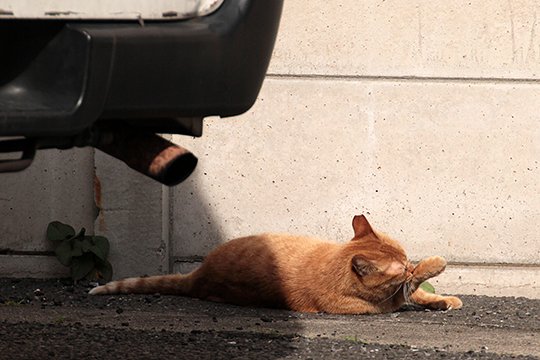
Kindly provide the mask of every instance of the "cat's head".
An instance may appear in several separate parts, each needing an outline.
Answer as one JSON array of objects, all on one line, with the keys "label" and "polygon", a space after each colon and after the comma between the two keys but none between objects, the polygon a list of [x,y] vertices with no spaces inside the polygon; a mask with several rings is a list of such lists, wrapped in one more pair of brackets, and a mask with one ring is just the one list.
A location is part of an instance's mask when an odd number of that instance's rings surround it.
[{"label": "cat's head", "polygon": [[411,278],[414,267],[410,264],[402,247],[395,241],[383,234],[374,231],[364,215],[354,216],[353,223],[353,227],[355,235],[347,247],[350,261],[350,266],[358,291],[362,292],[362,297],[371,301],[381,301],[390,297],[399,290],[403,283]]}]

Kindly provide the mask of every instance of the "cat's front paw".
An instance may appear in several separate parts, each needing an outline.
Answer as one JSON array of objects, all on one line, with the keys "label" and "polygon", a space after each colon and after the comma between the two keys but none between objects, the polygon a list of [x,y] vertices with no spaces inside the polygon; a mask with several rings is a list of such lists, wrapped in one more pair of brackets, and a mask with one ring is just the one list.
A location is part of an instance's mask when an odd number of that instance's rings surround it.
[{"label": "cat's front paw", "polygon": [[461,300],[457,297],[453,296],[446,296],[448,297],[444,297],[444,301],[446,304],[447,305],[446,309],[448,310],[455,309],[453,310],[460,309],[463,305],[463,304]]},{"label": "cat's front paw", "polygon": [[430,272],[439,274],[443,272],[446,268],[447,262],[443,257],[439,256],[432,256],[423,260],[422,262],[424,266],[428,267]]},{"label": "cat's front paw", "polygon": [[445,270],[447,263],[445,259],[439,256],[433,256],[424,259],[419,262],[415,268],[413,272],[413,276],[417,281],[422,282],[430,278],[437,276]]},{"label": "cat's front paw", "polygon": [[431,294],[428,296],[436,298],[428,301],[425,301],[421,304],[426,307],[433,310],[453,310],[460,309],[463,304],[461,300],[457,297],[453,296],[443,296]]}]

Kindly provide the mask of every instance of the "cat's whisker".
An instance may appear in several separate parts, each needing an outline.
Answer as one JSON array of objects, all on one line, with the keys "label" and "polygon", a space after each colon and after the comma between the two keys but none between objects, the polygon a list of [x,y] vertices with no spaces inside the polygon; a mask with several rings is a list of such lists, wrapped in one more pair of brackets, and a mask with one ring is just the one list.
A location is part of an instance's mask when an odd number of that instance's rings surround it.
[{"label": "cat's whisker", "polygon": [[392,298],[402,289],[404,284],[401,284],[396,290],[396,291],[389,296],[383,300],[378,303],[381,304]]},{"label": "cat's whisker", "polygon": [[404,283],[402,287],[403,291],[403,295],[405,303],[405,304],[409,304],[410,303],[409,292],[409,288],[408,283]]}]

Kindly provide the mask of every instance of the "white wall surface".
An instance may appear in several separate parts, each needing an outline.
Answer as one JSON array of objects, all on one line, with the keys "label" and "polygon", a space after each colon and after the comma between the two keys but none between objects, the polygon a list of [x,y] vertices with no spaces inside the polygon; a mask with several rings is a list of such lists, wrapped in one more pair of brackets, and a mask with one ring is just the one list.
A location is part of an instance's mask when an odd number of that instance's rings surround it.
[{"label": "white wall surface", "polygon": [[532,0],[503,0],[469,1],[456,0],[436,1],[421,0],[413,2],[406,0],[384,1],[364,1],[346,0],[338,3],[321,0],[308,1],[289,1],[285,3],[281,32],[270,72],[282,74],[307,74],[377,76],[423,76],[430,77],[532,79],[538,79],[540,66],[540,32],[538,28],[537,14],[540,10],[540,3]]},{"label": "white wall surface", "polygon": [[[186,239],[176,243],[175,252],[184,255],[202,254],[208,250],[208,237],[215,237],[218,241],[255,232],[282,231],[308,234],[344,241],[352,237],[351,220],[354,214],[366,213],[376,227],[400,238],[414,259],[436,254],[446,256],[449,261],[533,264],[540,258],[540,244],[533,224],[540,222],[537,200],[539,193],[538,168],[540,128],[535,126],[535,99],[540,96],[540,90],[528,85],[516,87],[493,84],[429,83],[385,81],[340,81],[268,78],[258,103],[247,115],[239,118],[207,120],[204,138],[181,142],[196,153],[203,154],[195,176],[173,190],[180,203],[175,202],[175,213],[180,212],[179,221],[174,221],[173,238]],[[199,207],[207,208],[203,212],[191,210]]]}]

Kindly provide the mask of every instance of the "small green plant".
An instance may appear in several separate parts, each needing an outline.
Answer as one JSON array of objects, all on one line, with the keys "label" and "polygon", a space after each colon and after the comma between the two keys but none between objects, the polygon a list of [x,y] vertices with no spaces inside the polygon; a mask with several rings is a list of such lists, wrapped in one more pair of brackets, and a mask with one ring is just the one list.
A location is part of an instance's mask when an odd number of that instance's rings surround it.
[{"label": "small green plant", "polygon": [[5,306],[19,306],[23,304],[24,303],[24,299],[22,299],[18,301],[12,300],[5,301],[4,303],[0,304],[0,305]]},{"label": "small green plant", "polygon": [[359,342],[364,344],[368,344],[367,342],[357,337],[359,336],[355,334],[354,336],[345,336],[344,339],[348,341],[350,341]]},{"label": "small green plant", "polygon": [[85,229],[83,228],[76,234],[74,228],[66,224],[56,221],[49,223],[47,230],[47,239],[56,244],[55,251],[56,257],[62,265],[70,267],[72,280],[77,281],[85,278],[89,280],[97,280],[102,279],[106,281],[110,281],[112,277],[112,266],[107,259],[109,252],[109,243],[108,239],[102,236],[91,236],[85,234]]},{"label": "small green plant", "polygon": [[55,318],[53,322],[58,325],[60,325],[66,321],[66,318],[64,316],[60,316],[56,318]]},{"label": "small green plant", "polygon": [[420,284],[420,288],[425,291],[431,293],[435,294],[435,288],[429,282],[425,281],[424,282]]}]

